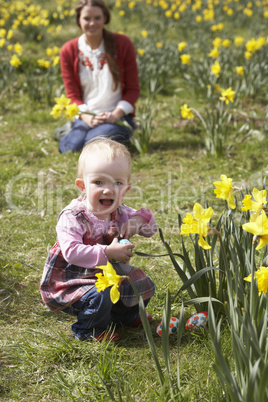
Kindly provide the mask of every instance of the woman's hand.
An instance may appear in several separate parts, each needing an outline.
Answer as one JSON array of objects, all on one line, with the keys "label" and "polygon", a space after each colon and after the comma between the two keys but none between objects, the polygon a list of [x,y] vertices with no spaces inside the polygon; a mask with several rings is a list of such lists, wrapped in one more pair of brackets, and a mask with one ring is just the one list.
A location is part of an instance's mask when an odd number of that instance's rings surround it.
[{"label": "woman's hand", "polygon": [[119,108],[118,108],[111,112],[104,112],[94,115],[92,115],[84,113],[81,114],[80,117],[90,128],[92,128],[96,127],[101,124],[108,123],[113,124],[123,116],[124,114],[123,110]]},{"label": "woman's hand", "polygon": [[120,237],[124,238],[129,239],[134,235],[138,233],[142,227],[148,223],[147,219],[141,216],[134,216],[134,217],[130,219],[123,224],[121,228]]},{"label": "woman's hand", "polygon": [[135,247],[132,243],[126,244],[119,244],[118,238],[114,238],[111,244],[106,247],[105,251],[106,257],[107,255],[108,260],[114,260],[119,261],[126,264],[133,255],[134,254],[130,251]]}]

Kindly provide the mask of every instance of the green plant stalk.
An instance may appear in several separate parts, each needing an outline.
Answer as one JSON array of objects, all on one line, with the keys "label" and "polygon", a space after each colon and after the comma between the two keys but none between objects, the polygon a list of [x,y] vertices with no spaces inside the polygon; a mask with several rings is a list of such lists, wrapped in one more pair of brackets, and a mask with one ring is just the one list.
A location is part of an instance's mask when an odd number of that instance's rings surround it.
[{"label": "green plant stalk", "polygon": [[141,320],[144,328],[148,343],[152,353],[156,366],[161,387],[163,387],[165,382],[164,376],[161,368],[157,354],[156,348],[153,339],[152,334],[146,314],[145,308],[143,300],[139,294],[135,285],[129,276],[128,279],[135,293],[137,298],[139,301],[139,307]]}]

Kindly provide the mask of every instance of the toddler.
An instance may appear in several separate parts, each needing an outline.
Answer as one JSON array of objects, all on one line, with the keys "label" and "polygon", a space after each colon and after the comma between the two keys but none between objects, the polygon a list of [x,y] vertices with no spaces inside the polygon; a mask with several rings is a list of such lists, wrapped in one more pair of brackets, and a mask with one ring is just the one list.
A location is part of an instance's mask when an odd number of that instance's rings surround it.
[{"label": "toddler", "polygon": [[[128,280],[124,279],[119,286],[120,298],[118,302],[113,304],[110,297],[110,287],[103,291],[98,292],[95,284],[97,280],[96,273],[103,272],[97,267],[111,262],[118,274],[126,274],[130,276],[143,300],[146,306],[155,290],[153,281],[139,268],[129,265],[129,261],[133,254],[131,250],[135,247],[133,243],[125,244],[119,244],[120,238],[130,239],[133,235],[138,234],[147,237],[153,236],[157,229],[156,222],[151,212],[144,207],[137,211],[123,204],[124,196],[130,188],[131,163],[130,154],[125,146],[110,139],[99,138],[88,143],[83,149],[78,162],[78,172],[75,184],[81,193],[80,197],[74,200],[60,213],[56,228],[57,236],[57,241],[50,251],[45,265],[40,288],[43,301],[53,311],[62,311],[77,317],[77,321],[72,326],[75,338],[82,341],[94,338],[100,340],[119,340],[117,333],[109,334],[107,330],[111,324],[120,324],[137,327],[141,324],[138,300]],[[151,316],[147,312],[147,319],[152,320]]]}]

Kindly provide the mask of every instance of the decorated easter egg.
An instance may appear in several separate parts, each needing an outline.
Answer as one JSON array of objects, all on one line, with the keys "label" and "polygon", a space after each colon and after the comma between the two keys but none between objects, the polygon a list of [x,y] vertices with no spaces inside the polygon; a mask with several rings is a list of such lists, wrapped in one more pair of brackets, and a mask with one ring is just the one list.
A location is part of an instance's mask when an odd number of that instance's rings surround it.
[{"label": "decorated easter egg", "polygon": [[[131,244],[131,242],[127,239],[121,239],[120,241],[119,239],[119,244],[123,244],[121,245],[127,244]],[[132,251],[132,249],[129,250]]]},{"label": "decorated easter egg", "polygon": [[[179,322],[179,320],[175,317],[171,317],[169,325],[169,335],[172,335],[176,333],[178,328]],[[161,321],[157,327],[156,331],[159,336],[163,335],[162,334],[162,323]]]},{"label": "decorated easter egg", "polygon": [[201,328],[205,328],[207,324],[208,320],[208,313],[207,311],[203,311],[190,317],[187,321],[185,326],[185,330],[188,331],[193,331],[197,330]]},{"label": "decorated easter egg", "polygon": [[[120,241],[119,239],[119,244],[123,244],[122,245],[126,244],[130,244],[131,242],[127,239],[121,239]],[[121,261],[114,260],[116,259],[111,259],[110,262],[113,263],[118,263]],[[131,253],[133,249],[130,249]]]}]

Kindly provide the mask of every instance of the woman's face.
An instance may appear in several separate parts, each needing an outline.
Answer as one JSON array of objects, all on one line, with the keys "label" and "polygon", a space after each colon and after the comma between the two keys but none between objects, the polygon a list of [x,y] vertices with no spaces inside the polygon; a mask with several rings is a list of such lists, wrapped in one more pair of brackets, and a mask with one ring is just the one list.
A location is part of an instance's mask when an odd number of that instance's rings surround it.
[{"label": "woman's face", "polygon": [[103,28],[106,22],[106,18],[101,8],[94,6],[85,6],[81,11],[79,22],[82,30],[85,34],[89,42],[92,40],[101,39],[103,35]]}]

